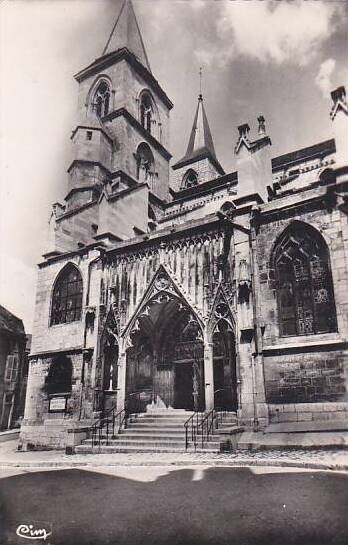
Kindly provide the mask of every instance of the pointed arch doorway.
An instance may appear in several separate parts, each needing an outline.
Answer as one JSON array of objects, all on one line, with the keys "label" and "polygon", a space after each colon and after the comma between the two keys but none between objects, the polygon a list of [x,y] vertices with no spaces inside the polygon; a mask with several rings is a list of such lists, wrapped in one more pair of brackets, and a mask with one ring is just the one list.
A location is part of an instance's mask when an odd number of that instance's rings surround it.
[{"label": "pointed arch doorway", "polygon": [[204,355],[202,331],[197,319],[188,305],[178,297],[171,293],[160,292],[146,304],[139,314],[130,336],[131,344],[126,353],[126,404],[129,412],[145,412],[147,407],[160,408],[170,408],[192,410],[204,410],[205,406],[204,389]]},{"label": "pointed arch doorway", "polygon": [[224,319],[220,319],[215,326],[213,333],[213,364],[214,386],[214,408],[229,411],[236,411],[238,407],[237,376],[236,361],[236,346],[234,333],[229,322]]}]

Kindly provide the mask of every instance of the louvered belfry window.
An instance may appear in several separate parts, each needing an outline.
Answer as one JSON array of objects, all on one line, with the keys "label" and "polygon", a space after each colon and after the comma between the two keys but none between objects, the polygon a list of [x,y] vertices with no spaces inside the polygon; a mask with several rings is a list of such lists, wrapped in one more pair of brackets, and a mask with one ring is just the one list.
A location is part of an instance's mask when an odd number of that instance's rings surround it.
[{"label": "louvered belfry window", "polygon": [[94,97],[94,108],[97,116],[101,118],[105,116],[109,113],[110,99],[110,90],[108,85],[105,81],[101,81],[96,90]]},{"label": "louvered belfry window", "polygon": [[285,336],[306,335],[337,331],[335,305],[329,255],[326,244],[319,233],[312,228],[299,224],[294,224],[281,238],[274,253],[274,263],[277,286],[278,306],[281,335]]},{"label": "louvered belfry window", "polygon": [[62,270],[57,279],[53,293],[51,317],[51,325],[54,325],[73,322],[81,319],[83,286],[81,275],[77,268],[72,265],[69,265]]}]

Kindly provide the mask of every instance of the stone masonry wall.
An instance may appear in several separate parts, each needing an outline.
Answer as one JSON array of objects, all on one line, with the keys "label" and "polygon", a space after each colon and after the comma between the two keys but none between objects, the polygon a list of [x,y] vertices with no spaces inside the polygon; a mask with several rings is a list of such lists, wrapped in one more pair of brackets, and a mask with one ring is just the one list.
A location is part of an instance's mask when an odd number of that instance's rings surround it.
[{"label": "stone masonry wall", "polygon": [[321,352],[304,354],[284,355],[279,355],[275,357],[266,357],[264,361],[266,396],[266,402],[275,404],[298,403],[313,403],[331,401],[348,401],[347,383],[348,353],[341,351],[333,352]]},{"label": "stone masonry wall", "polygon": [[217,178],[220,176],[216,169],[210,161],[210,160],[206,158],[199,161],[194,162],[191,164],[171,171],[171,176],[170,185],[174,191],[178,191],[183,188],[183,180],[187,171],[191,169],[195,171],[198,177],[198,183],[200,184]]},{"label": "stone masonry wall", "polygon": [[[34,318],[32,346],[31,350],[32,354],[68,350],[72,348],[82,347],[84,338],[84,313],[82,308],[81,320],[69,323],[50,326],[51,297],[54,284],[58,275],[65,265],[70,262],[75,264],[79,269],[81,273],[83,282],[83,305],[86,298],[86,291],[88,284],[88,271],[90,261],[97,257],[99,253],[95,251],[82,255],[76,255],[72,258],[53,262],[38,269],[38,276],[36,302]],[[90,301],[90,304],[98,304],[98,301]]]},{"label": "stone masonry wall", "polygon": [[139,120],[139,94],[145,89],[149,89],[154,100],[156,104],[159,120],[161,124],[160,136],[158,126],[153,133],[155,137],[166,149],[169,145],[169,112],[167,108],[159,97],[155,95],[154,91],[149,88],[147,84],[124,59],[114,65],[105,68],[104,72],[98,76],[91,76],[82,81],[79,86],[78,109],[78,119],[82,121],[85,119],[87,108],[91,101],[90,92],[93,92],[100,77],[105,77],[112,82],[112,88],[115,98],[113,105],[111,102],[110,111],[116,110],[122,108],[126,108],[133,117]]}]

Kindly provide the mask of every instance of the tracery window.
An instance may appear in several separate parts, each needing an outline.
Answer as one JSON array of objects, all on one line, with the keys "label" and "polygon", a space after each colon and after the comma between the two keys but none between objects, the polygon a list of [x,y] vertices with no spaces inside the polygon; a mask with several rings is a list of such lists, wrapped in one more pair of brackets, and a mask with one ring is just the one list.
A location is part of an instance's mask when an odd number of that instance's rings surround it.
[{"label": "tracery window", "polygon": [[197,174],[194,170],[190,169],[185,174],[183,180],[183,188],[189,188],[198,185],[198,178]]},{"label": "tracery window", "polygon": [[94,109],[97,115],[97,116],[101,118],[105,116],[109,113],[110,99],[110,90],[109,86],[106,81],[101,81],[98,86],[94,95],[93,104]]},{"label": "tracery window", "polygon": [[336,331],[336,313],[329,256],[327,246],[319,233],[315,230],[302,224],[295,224],[283,234],[274,252],[274,262],[277,287],[278,305],[281,335],[287,336],[316,334]]},{"label": "tracery window", "polygon": [[60,273],[58,277],[53,291],[51,317],[51,325],[54,325],[81,320],[82,301],[83,287],[81,274],[75,266],[71,265],[67,265]]},{"label": "tracery window", "polygon": [[153,112],[152,102],[151,98],[147,92],[142,94],[140,101],[140,122],[144,129],[151,133],[152,128]]}]

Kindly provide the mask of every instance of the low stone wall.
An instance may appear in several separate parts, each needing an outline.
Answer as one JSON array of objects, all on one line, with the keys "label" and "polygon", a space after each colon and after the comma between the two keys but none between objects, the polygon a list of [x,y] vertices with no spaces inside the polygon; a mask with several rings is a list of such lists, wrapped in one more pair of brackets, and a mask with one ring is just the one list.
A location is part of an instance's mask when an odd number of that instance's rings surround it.
[{"label": "low stone wall", "polygon": [[343,420],[348,419],[348,402],[338,402],[334,403],[308,403],[286,404],[271,404],[268,406],[269,410],[269,419],[270,423],[285,422],[322,421],[329,420]]},{"label": "low stone wall", "polygon": [[70,419],[47,419],[40,423],[30,422],[23,421],[20,432],[19,443],[20,450],[50,450],[54,449],[63,450],[67,447],[73,447],[79,444],[86,438],[88,428],[92,425],[92,421],[74,421]]}]

